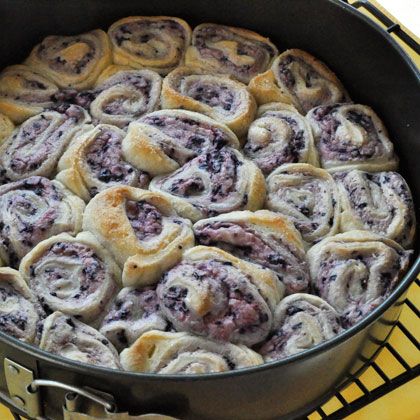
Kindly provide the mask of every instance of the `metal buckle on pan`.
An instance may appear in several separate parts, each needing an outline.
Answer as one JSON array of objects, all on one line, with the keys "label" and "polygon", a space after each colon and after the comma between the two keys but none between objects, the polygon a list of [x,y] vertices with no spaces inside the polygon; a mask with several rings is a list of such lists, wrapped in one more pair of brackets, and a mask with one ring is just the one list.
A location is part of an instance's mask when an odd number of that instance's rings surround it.
[{"label": "metal buckle on pan", "polygon": [[[39,387],[51,387],[60,388],[69,391],[65,397],[65,403],[63,407],[64,420],[112,419],[117,420],[178,420],[172,417],[156,414],[145,414],[137,416],[132,416],[128,413],[121,413],[117,412],[117,408],[112,396],[98,391],[74,386],[53,380],[35,379],[32,371],[8,358],[4,358],[4,368],[7,387],[13,404],[21,410],[24,411],[29,418],[40,418],[42,414],[42,404]],[[86,399],[89,404],[82,404],[82,398]]]}]

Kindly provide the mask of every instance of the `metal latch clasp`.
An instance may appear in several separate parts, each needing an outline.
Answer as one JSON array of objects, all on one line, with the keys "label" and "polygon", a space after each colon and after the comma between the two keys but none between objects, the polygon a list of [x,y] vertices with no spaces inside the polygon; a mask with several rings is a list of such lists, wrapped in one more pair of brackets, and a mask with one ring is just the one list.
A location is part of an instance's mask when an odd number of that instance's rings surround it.
[{"label": "metal latch clasp", "polygon": [[15,405],[27,414],[31,418],[35,418],[41,416],[41,411],[39,393],[38,389],[32,389],[31,386],[34,380],[34,375],[32,371],[13,361],[5,357],[4,362],[4,369],[6,382],[10,397]]}]

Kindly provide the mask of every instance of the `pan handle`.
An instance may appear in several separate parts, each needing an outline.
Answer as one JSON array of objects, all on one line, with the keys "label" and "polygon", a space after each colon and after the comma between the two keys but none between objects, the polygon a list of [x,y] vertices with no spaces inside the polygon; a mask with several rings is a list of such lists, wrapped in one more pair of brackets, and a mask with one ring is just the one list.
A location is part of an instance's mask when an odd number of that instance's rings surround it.
[{"label": "pan handle", "polygon": [[38,379],[34,379],[28,387],[28,392],[36,393],[40,387],[44,386],[60,388],[82,396],[102,406],[109,412],[115,412],[116,408],[115,404],[106,399],[101,397],[97,395],[92,392],[90,392],[83,388],[77,387],[60,382],[51,380]]},{"label": "pan handle", "polygon": [[399,24],[393,21],[379,9],[373,4],[368,0],[358,0],[350,4],[347,0],[341,0],[348,4],[357,9],[361,8],[365,8],[369,12],[384,25],[388,33],[393,33],[402,41],[414,51],[418,54],[420,54],[420,44],[412,37],[405,31],[401,28]]}]

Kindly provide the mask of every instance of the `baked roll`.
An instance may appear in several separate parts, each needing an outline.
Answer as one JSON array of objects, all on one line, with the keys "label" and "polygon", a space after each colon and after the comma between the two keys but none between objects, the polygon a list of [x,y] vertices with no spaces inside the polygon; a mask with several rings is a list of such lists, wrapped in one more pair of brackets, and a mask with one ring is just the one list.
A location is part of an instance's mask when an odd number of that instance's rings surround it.
[{"label": "baked roll", "polygon": [[247,136],[247,141],[244,147],[244,152],[247,157],[254,161],[264,174],[268,175],[275,169],[285,163],[309,163],[318,167],[318,159],[311,128],[307,121],[303,116],[299,114],[295,108],[289,105],[278,103],[272,103],[261,106],[258,111],[258,118],[252,122],[249,128]]},{"label": "baked roll", "polygon": [[126,133],[122,130],[112,125],[100,124],[88,131],[81,133],[73,139],[72,143],[61,158],[58,164],[59,172],[55,178],[87,202],[99,192],[116,185],[127,185],[135,187],[147,187],[149,180],[148,174],[129,164],[122,156],[122,143]]},{"label": "baked roll", "polygon": [[278,279],[273,271],[239,259],[224,251],[214,247],[196,246],[185,253],[181,262],[164,274],[156,289],[162,312],[172,324],[177,331],[184,331],[217,340],[243,344],[251,346],[265,339],[271,328],[274,309],[284,294],[284,286]]},{"label": "baked roll", "polygon": [[180,64],[184,57],[185,51],[191,40],[191,29],[187,23],[183,20],[175,17],[161,16],[131,16],[119,20],[110,26],[108,33],[112,46],[113,59],[114,63],[121,65],[128,65],[135,68],[149,68],[161,74],[165,75]]},{"label": "baked roll", "polygon": [[325,170],[303,163],[296,164],[285,164],[275,170],[267,179],[267,208],[273,211],[278,212],[289,217],[300,232],[307,245],[313,244],[325,237],[337,233],[339,228],[340,214],[339,196],[337,187],[331,175]]},{"label": "baked roll", "polygon": [[241,209],[256,210],[262,207],[265,197],[265,183],[263,175],[256,165],[244,158],[239,151],[229,148],[209,151],[196,157],[171,174],[154,178],[150,184],[150,189],[164,194],[172,203],[177,212],[182,216],[194,221],[219,214]]},{"label": "baked roll", "polygon": [[121,367],[117,351],[107,339],[95,329],[79,321],[73,317],[69,316],[57,311],[48,316],[44,322],[40,345],[41,349],[68,359],[80,362],[104,367],[117,369]]},{"label": "baked roll", "polygon": [[171,72],[163,81],[161,103],[162,108],[180,108],[202,113],[226,125],[239,137],[245,135],[256,113],[256,104],[246,85],[232,79],[227,75],[219,74],[196,67],[179,67]]},{"label": "baked roll", "polygon": [[370,107],[356,104],[337,104],[330,106],[323,106],[313,109],[308,113],[307,118],[311,124],[322,167],[331,172],[358,169],[372,172],[394,170],[398,168],[398,159],[395,154],[393,145],[388,136],[387,130],[379,118]]},{"label": "baked roll", "polygon": [[172,332],[150,331],[141,336],[132,346],[122,352],[120,356],[121,364],[125,370],[139,372],[165,374],[202,374],[229,371],[261,364],[263,361],[260,355],[243,345],[216,342],[192,335],[185,332]]},{"label": "baked roll", "polygon": [[144,114],[151,112],[157,109],[159,105],[162,81],[161,77],[156,72],[146,69],[138,70],[134,70],[129,67],[111,65],[104,70],[99,77],[93,89],[80,92],[73,90],[68,90],[62,93],[62,101],[67,101],[79,105],[88,110],[95,124],[100,123],[111,124],[121,128],[126,127],[130,122],[139,118]]},{"label": "baked roll", "polygon": [[141,335],[150,330],[159,330],[164,331],[171,328],[169,324],[160,311],[160,306],[157,299],[156,291],[150,287],[140,288],[127,287],[122,289],[115,299],[110,309],[104,319],[99,330],[115,347],[120,352],[125,348],[132,345]]},{"label": "baked roll", "polygon": [[406,251],[394,241],[370,232],[355,230],[324,239],[309,250],[307,255],[310,268],[313,289],[315,293],[332,305],[342,317],[343,326],[348,327],[361,320],[388,297],[408,267],[411,251]]},{"label": "baked roll", "polygon": [[100,193],[91,200],[85,209],[83,224],[84,229],[93,233],[98,239],[113,255],[116,260],[123,269],[122,282],[124,286],[142,286],[156,283],[164,271],[178,262],[181,258],[183,251],[194,245],[194,237],[190,221],[181,218],[175,213],[169,200],[161,194],[126,186],[119,186],[110,188]]},{"label": "baked roll", "polygon": [[35,46],[26,60],[25,64],[44,76],[50,79],[61,88],[74,88],[78,90],[86,89],[92,87],[99,75],[112,62],[111,50],[109,40],[107,35],[104,31],[97,29],[82,34],[69,36],[49,36],[43,39],[41,43]]},{"label": "baked roll", "polygon": [[332,71],[323,63],[308,53],[298,49],[290,49],[279,55],[274,61],[270,70],[253,78],[249,85],[250,90],[253,94],[260,105],[269,102],[280,102],[293,104],[302,114],[306,114],[310,109],[320,105],[330,105],[343,102],[350,102],[350,98],[341,83]]},{"label": "baked roll", "polygon": [[90,119],[86,112],[78,106],[70,105],[59,111],[46,111],[29,119],[16,129],[12,135],[0,145],[0,184],[18,180],[35,175],[49,177],[53,175],[56,170],[57,162],[74,135],[85,128]]},{"label": "baked roll", "polygon": [[14,125],[12,122],[6,115],[0,114],[0,145],[2,144],[4,140],[8,138],[12,133],[14,129]]},{"label": "baked roll", "polygon": [[340,225],[341,231],[358,230],[368,230],[394,240],[399,243],[405,248],[411,247],[413,243],[415,234],[415,216],[413,200],[410,189],[402,176],[395,172],[388,172],[370,173],[354,170],[349,172],[336,174],[335,179],[339,188],[341,208]]},{"label": "baked roll", "polygon": [[81,230],[83,210],[85,206],[83,201],[63,187],[61,183],[40,177],[32,177],[27,179],[4,185],[0,187],[0,264],[16,268],[21,258],[29,252],[35,245],[51,236],[64,232],[74,235]]},{"label": "baked roll", "polygon": [[40,113],[53,106],[54,102],[54,95],[58,94],[58,89],[57,85],[40,73],[25,65],[13,65],[4,69],[0,74],[0,112],[6,115],[15,123],[21,123],[30,117]]},{"label": "baked roll", "polygon": [[265,210],[260,210],[255,212],[245,211],[238,211],[199,221],[193,226],[197,242],[203,245],[218,247],[242,259],[255,263],[272,270],[276,273],[279,279],[285,286],[287,294],[307,291],[309,283],[309,270],[307,266],[305,252],[300,234],[289,220],[281,215]]},{"label": "baked roll", "polygon": [[81,232],[75,237],[65,233],[54,236],[39,243],[23,258],[19,268],[20,273],[45,310],[49,314],[58,310],[65,314],[74,316],[81,321],[96,326],[113,297],[117,292],[121,277],[121,271],[107,250],[100,245],[93,235],[87,232]]},{"label": "baked roll", "polygon": [[174,109],[156,111],[144,116],[137,121],[130,124],[122,145],[125,158],[135,166],[141,168],[154,176],[174,171],[187,162],[198,155],[213,149],[219,149],[224,146],[239,148],[239,142],[235,134],[226,126],[204,115],[194,112]]},{"label": "baked roll", "polygon": [[229,74],[238,80],[247,84],[254,76],[267,70],[278,53],[277,47],[266,38],[250,30],[211,23],[203,23],[194,28],[192,35],[192,45],[187,50],[185,58],[186,65],[197,65],[202,67],[211,69],[217,72]]},{"label": "baked roll", "polygon": [[314,295],[298,293],[282,299],[275,311],[274,332],[272,336],[261,346],[259,353],[263,356],[265,361],[271,361],[281,359],[314,347],[322,342],[332,338],[343,330],[340,321],[339,315],[334,308],[322,299]]},{"label": "baked roll", "polygon": [[0,270],[0,331],[12,336],[22,341],[29,343],[33,343],[36,339],[38,327],[41,320],[45,315],[41,307],[26,284],[17,271],[7,267],[2,267]]}]

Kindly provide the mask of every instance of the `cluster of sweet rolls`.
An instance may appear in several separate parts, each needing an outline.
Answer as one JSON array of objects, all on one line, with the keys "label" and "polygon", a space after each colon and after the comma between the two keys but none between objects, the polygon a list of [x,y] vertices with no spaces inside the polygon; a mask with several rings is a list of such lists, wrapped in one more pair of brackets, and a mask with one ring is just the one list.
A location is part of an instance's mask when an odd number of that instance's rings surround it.
[{"label": "cluster of sweet rolls", "polygon": [[415,232],[415,217],[410,189],[397,170],[398,161],[383,123],[370,107],[354,103],[331,69],[308,53],[294,48],[281,53],[268,39],[248,30],[213,24],[201,24],[192,31],[185,21],[172,17],[128,17],[115,22],[106,33],[100,29],[75,36],[48,36],[34,48],[23,64],[9,66],[0,76],[0,235],[0,330],[66,358],[106,367],[161,374],[222,372],[288,357],[330,339],[361,320],[390,294],[408,266]]}]

